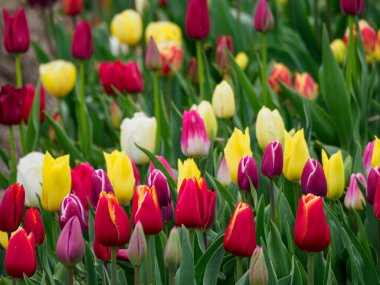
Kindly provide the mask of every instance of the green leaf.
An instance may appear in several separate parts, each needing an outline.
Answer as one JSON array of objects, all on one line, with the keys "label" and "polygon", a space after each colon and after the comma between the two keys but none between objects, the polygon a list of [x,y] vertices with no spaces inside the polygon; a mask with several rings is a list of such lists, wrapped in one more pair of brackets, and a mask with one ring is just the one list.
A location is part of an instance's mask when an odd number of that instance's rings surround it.
[{"label": "green leaf", "polygon": [[181,238],[182,254],[181,265],[177,272],[175,279],[175,284],[186,285],[195,285],[195,279],[194,259],[192,247],[190,243],[189,230],[182,226],[181,230],[180,228]]},{"label": "green leaf", "polygon": [[207,178],[211,182],[213,186],[224,199],[228,204],[231,210],[231,212],[234,211],[234,207],[235,209],[236,202],[232,196],[226,188],[215,178],[210,175],[210,174],[206,172],[205,174]]},{"label": "green leaf", "polygon": [[91,248],[93,247],[87,242],[86,241],[85,248],[85,256],[86,276],[86,280],[87,284],[97,284],[97,275],[95,269],[95,261],[93,253]]},{"label": "green leaf", "polygon": [[293,255],[292,260],[292,268],[290,273],[291,279],[291,280],[290,284],[295,285],[299,284],[302,285],[302,277],[300,271],[300,270],[296,261],[295,262],[295,258]]},{"label": "green leaf", "polygon": [[36,85],[36,89],[32,107],[29,117],[28,121],[27,132],[27,151],[30,152],[36,149],[39,135],[40,121],[40,82]]},{"label": "green leaf", "polygon": [[32,40],[31,44],[37,59],[40,64],[47,63],[51,60],[50,59],[48,55],[36,41]]}]

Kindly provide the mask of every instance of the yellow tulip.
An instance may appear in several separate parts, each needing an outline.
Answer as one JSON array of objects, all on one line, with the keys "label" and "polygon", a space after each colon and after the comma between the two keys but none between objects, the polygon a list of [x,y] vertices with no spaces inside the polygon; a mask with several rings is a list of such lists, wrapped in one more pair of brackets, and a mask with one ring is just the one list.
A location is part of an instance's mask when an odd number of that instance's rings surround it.
[{"label": "yellow tulip", "polygon": [[277,109],[272,111],[264,106],[260,110],[257,116],[256,125],[256,137],[260,147],[264,150],[269,143],[276,140],[283,144],[284,138],[284,131],[285,129],[283,120],[280,114]]},{"label": "yellow tulip", "polygon": [[55,159],[47,152],[43,159],[42,172],[42,196],[41,201],[43,208],[51,212],[56,212],[60,210],[61,203],[65,196],[69,194],[71,190],[71,171],[69,161],[69,155],[62,156]]},{"label": "yellow tulip", "polygon": [[247,155],[252,156],[252,152],[250,146],[250,141],[249,130],[247,127],[244,134],[240,129],[235,128],[225,147],[224,152],[226,161],[231,178],[232,182],[236,184],[237,182],[238,166],[242,158]]},{"label": "yellow tulip", "polygon": [[300,180],[304,166],[309,158],[309,153],[307,144],[304,137],[304,130],[302,129],[298,131],[293,137],[285,130],[285,139],[284,160],[284,164],[283,171],[284,175],[289,181],[296,182]]},{"label": "yellow tulip", "polygon": [[330,47],[334,55],[334,56],[339,64],[343,64],[346,52],[346,47],[342,39],[335,39],[330,45]]},{"label": "yellow tulip", "polygon": [[380,166],[380,139],[376,137],[375,138],[375,143],[373,148],[372,159],[372,167],[375,167]]},{"label": "yellow tulip", "polygon": [[323,167],[327,182],[327,189],[328,187],[327,198],[332,200],[336,200],[340,198],[343,193],[345,184],[345,173],[343,160],[342,156],[341,151],[339,151],[331,156],[329,159],[325,151],[322,149],[322,161]]},{"label": "yellow tulip", "polygon": [[248,65],[249,61],[249,59],[246,53],[244,52],[240,52],[235,56],[235,60],[236,62],[242,70],[245,70]]},{"label": "yellow tulip", "polygon": [[135,183],[134,173],[131,160],[129,158],[123,151],[119,151],[115,150],[110,154],[104,153],[105,160],[106,162],[107,174],[113,187],[115,194],[117,199],[120,204],[125,205],[131,200],[133,194]]},{"label": "yellow tulip", "polygon": [[76,79],[76,69],[73,63],[62,60],[56,60],[49,63],[40,65],[39,69],[40,77],[43,86],[47,92],[51,95],[55,97],[63,97],[69,94],[73,89],[75,85]]},{"label": "yellow tulip", "polygon": [[217,120],[210,102],[206,101],[203,100],[198,106],[194,105],[190,108],[196,110],[201,117],[204,121],[207,133],[210,140],[215,139],[217,133],[218,123],[217,125]]},{"label": "yellow tulip", "polygon": [[212,99],[212,106],[215,114],[217,118],[221,118],[223,119],[230,118],[234,115],[235,111],[235,103],[233,90],[227,81],[223,80],[220,84],[217,85],[214,91]]},{"label": "yellow tulip", "polygon": [[0,231],[0,243],[2,247],[6,250],[8,247],[8,233]]},{"label": "yellow tulip", "polygon": [[182,183],[184,179],[189,179],[194,177],[198,180],[200,179],[201,173],[193,159],[189,158],[191,159],[186,159],[183,163],[178,158],[178,174],[177,191],[179,191]]},{"label": "yellow tulip", "polygon": [[133,10],[129,9],[115,15],[111,23],[111,31],[112,35],[118,39],[122,43],[129,45],[135,45],[141,41],[143,28],[143,23],[140,14]]},{"label": "yellow tulip", "polygon": [[145,39],[148,44],[150,37],[153,37],[159,49],[164,45],[173,45],[181,46],[182,42],[182,33],[180,27],[176,24],[172,22],[161,21],[159,22],[151,22],[147,27],[145,33]]}]

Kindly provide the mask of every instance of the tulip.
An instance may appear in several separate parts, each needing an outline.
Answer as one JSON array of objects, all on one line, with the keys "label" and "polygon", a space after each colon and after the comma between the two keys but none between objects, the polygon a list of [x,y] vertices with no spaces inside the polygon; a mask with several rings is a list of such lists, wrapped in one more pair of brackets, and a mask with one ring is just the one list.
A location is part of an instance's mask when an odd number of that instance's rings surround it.
[{"label": "tulip", "polygon": [[341,151],[339,151],[331,156],[329,160],[326,153],[323,149],[322,151],[322,162],[327,182],[327,198],[332,200],[336,200],[340,198],[343,193],[345,184],[345,176],[344,165],[342,156]]},{"label": "tulip", "polygon": [[45,230],[44,225],[42,221],[41,215],[38,209],[36,208],[28,208],[25,213],[23,225],[25,230],[28,235],[32,233],[35,239],[36,244],[39,245],[43,243],[45,238]]},{"label": "tulip", "polygon": [[223,241],[223,246],[226,251],[234,255],[242,257],[251,256],[256,246],[256,240],[255,223],[253,213],[251,207],[247,203],[239,202],[236,206],[233,213],[226,230],[225,235]]},{"label": "tulip", "polygon": [[177,188],[177,192],[179,192],[183,181],[186,179],[194,178],[198,180],[199,180],[201,174],[196,164],[193,159],[186,159],[183,163],[178,158],[178,175]]},{"label": "tulip", "polygon": [[245,155],[240,161],[238,167],[238,176],[237,176],[239,188],[242,190],[249,190],[250,188],[250,181],[256,190],[258,189],[259,181],[259,175],[256,163],[254,158],[251,156]]},{"label": "tulip", "polygon": [[141,41],[143,28],[142,17],[135,11],[130,9],[122,12],[118,14],[116,14],[112,20],[110,28],[112,35],[118,39],[122,43],[133,46],[137,44]]},{"label": "tulip", "polygon": [[144,113],[140,112],[139,113],[135,113],[133,117],[124,119],[121,125],[121,139],[120,143],[122,149],[137,165],[149,163],[149,157],[138,148],[137,146],[144,148],[153,153],[155,152],[155,147],[157,127],[157,123],[156,118],[148,118]]},{"label": "tulip", "polygon": [[127,215],[117,201],[116,197],[112,193],[108,193],[102,192],[100,195],[99,202],[96,210],[95,217],[95,225],[94,229],[95,235],[95,239],[102,245],[108,247],[119,247],[127,243],[130,237],[130,226]]},{"label": "tulip", "polygon": [[175,227],[174,226],[170,232],[164,251],[164,262],[167,268],[172,272],[176,272],[180,265],[182,256],[182,252],[179,234],[177,228]]},{"label": "tulip", "polygon": [[71,179],[72,177],[71,193],[76,195],[79,198],[82,205],[87,212],[88,208],[88,202],[91,201],[91,180],[94,170],[90,164],[88,162],[84,163],[80,163],[73,169],[71,169]]},{"label": "tulip", "polygon": [[128,54],[129,50],[128,45],[121,43],[116,37],[112,36],[109,39],[109,45],[111,54],[115,57],[125,56]]},{"label": "tulip", "polygon": [[197,61],[195,57],[191,57],[187,64],[186,73],[187,77],[193,84],[197,84],[199,83],[198,66]]},{"label": "tulip", "polygon": [[273,92],[278,93],[282,91],[282,90],[281,86],[279,82],[281,82],[287,86],[292,88],[291,75],[289,70],[284,64],[280,63],[276,63],[275,65],[274,63],[273,69],[269,78],[269,85],[270,85]]},{"label": "tulip", "polygon": [[364,177],[361,173],[355,173],[351,175],[350,180],[349,186],[348,186],[344,201],[345,207],[348,209],[352,208],[358,211],[360,211],[364,209],[365,203],[365,199],[361,190],[358,184],[357,180],[359,180],[364,187],[368,187],[366,181]]},{"label": "tulip", "polygon": [[235,60],[239,67],[244,71],[248,65],[249,61],[249,59],[246,53],[244,52],[240,52],[235,56]]},{"label": "tulip", "polygon": [[227,73],[230,67],[230,61],[227,54],[226,53],[225,48],[228,49],[231,54],[233,54],[233,45],[232,38],[229,36],[224,36],[224,35],[218,37],[216,48],[216,63],[219,69],[222,73]]},{"label": "tulip", "polygon": [[187,7],[186,16],[186,33],[188,37],[192,39],[201,40],[207,37],[209,33],[210,29],[210,19],[207,4],[207,0],[189,0]]},{"label": "tulip", "polygon": [[281,144],[277,141],[272,141],[274,142],[269,143],[266,148],[262,158],[261,168],[263,175],[264,175],[270,178],[277,177],[281,175],[283,168],[283,153]]},{"label": "tulip", "polygon": [[159,5],[162,7],[167,7],[168,5],[167,0],[159,0]]},{"label": "tulip", "polygon": [[340,0],[340,5],[342,13],[344,13],[350,15],[357,15],[361,13],[363,11],[364,7],[365,0]]},{"label": "tulip", "polygon": [[302,129],[297,131],[295,135],[291,136],[288,132],[285,131],[285,138],[284,161],[284,165],[283,172],[286,178],[290,181],[295,182],[300,180],[304,166],[309,158],[309,153],[307,144],[304,137],[304,130]]},{"label": "tulip", "polygon": [[8,233],[4,232],[1,232],[0,230],[0,243],[2,247],[6,250],[8,247]]},{"label": "tulip", "polygon": [[[124,205],[128,203],[131,199],[133,194],[133,190],[135,185],[135,181],[132,164],[129,158],[124,152],[115,150],[110,154],[104,153],[106,163],[107,171],[108,176],[111,183],[117,199],[120,204]],[[106,184],[102,184],[102,189],[107,189],[106,191],[109,189]],[[100,180],[103,181],[107,180]]]},{"label": "tulip", "polygon": [[220,164],[217,174],[217,179],[223,186],[227,187],[229,186],[231,182],[231,178],[226,161],[225,156],[223,156],[223,158]]},{"label": "tulip", "polygon": [[[374,202],[374,214],[377,220],[380,220],[380,187],[377,187],[376,190]],[[380,185],[379,183],[378,185]]]},{"label": "tulip", "polygon": [[92,204],[95,208],[96,207],[98,203],[100,193],[104,192],[109,193],[114,193],[114,191],[111,183],[106,172],[102,169],[98,169],[93,172],[91,176],[91,198]]},{"label": "tulip", "polygon": [[26,53],[30,46],[30,34],[28,24],[26,17],[25,10],[24,8],[18,8],[13,16],[10,15],[7,9],[3,8],[4,28],[4,32],[3,36],[4,46],[8,53]]},{"label": "tulip", "polygon": [[105,262],[111,259],[111,249],[112,248],[101,245],[97,239],[95,237],[93,245],[93,249],[94,253],[97,258],[102,260]]},{"label": "tulip", "polygon": [[161,47],[160,50],[161,57],[163,62],[162,67],[159,71],[159,74],[163,76],[169,76],[173,75],[172,69],[176,70],[180,70],[183,61],[184,53],[181,47],[175,44],[170,45],[169,43],[169,45]]},{"label": "tulip", "polygon": [[[32,84],[27,84],[25,87],[26,89],[24,101],[24,111],[23,115],[24,123],[28,124],[29,117],[33,106],[35,93],[35,88]],[[40,110],[40,114],[39,118],[41,125],[44,121],[45,117],[44,110],[45,112],[45,96],[43,87],[41,86],[39,91],[40,99],[39,105]]]},{"label": "tulip", "polygon": [[364,150],[362,160],[365,172],[368,175],[371,169],[372,165],[372,159],[374,146],[375,144],[375,140],[370,142],[366,145],[366,146]]},{"label": "tulip", "polygon": [[65,61],[61,60],[56,60],[49,63],[40,65],[39,69],[40,77],[42,83],[46,91],[51,95],[55,97],[61,98],[69,94],[73,89],[75,85],[76,79],[76,70],[74,65],[70,62]]},{"label": "tulip", "polygon": [[88,230],[87,219],[87,214],[80,200],[77,196],[72,194],[68,194],[63,200],[61,205],[61,209],[59,217],[59,225],[62,230],[68,222],[69,222],[72,217],[77,217],[79,222],[82,230],[84,232]]},{"label": "tulip", "polygon": [[147,186],[150,188],[154,186],[158,199],[158,200],[160,207],[164,207],[169,205],[171,202],[171,194],[170,190],[169,185],[166,178],[162,172],[156,169],[154,169],[149,175],[147,179]]},{"label": "tulip", "polygon": [[282,144],[284,140],[284,131],[285,129],[283,120],[280,114],[277,109],[272,111],[264,106],[260,110],[258,113],[256,123],[256,137],[260,147],[264,150],[270,142],[277,140]]},{"label": "tulip", "polygon": [[339,64],[343,64],[345,58],[346,52],[346,47],[344,43],[341,39],[335,39],[330,45],[330,47],[333,53],[335,58]]},{"label": "tulip", "polygon": [[16,183],[9,186],[6,190],[0,202],[0,231],[6,232],[10,233],[16,230],[20,225],[23,213],[25,201],[25,190],[21,184]]},{"label": "tulip", "polygon": [[8,85],[1,86],[0,95],[0,124],[7,125],[17,125],[21,123],[24,117],[24,99],[28,90],[24,87],[22,88],[16,88],[12,86]]},{"label": "tulip", "polygon": [[[62,127],[64,127],[64,124],[61,116],[59,112],[55,112],[52,118],[54,122],[55,122]],[[56,140],[56,137],[54,128],[51,125],[49,128],[49,139],[53,141]]]},{"label": "tulip", "polygon": [[153,37],[152,36],[149,40],[149,42],[146,49],[145,60],[145,64],[148,70],[157,70],[161,69],[163,62],[162,64],[162,60],[161,55],[155,42]]},{"label": "tulip", "polygon": [[262,246],[256,246],[250,261],[249,272],[249,281],[251,285],[264,285],[268,284],[268,271],[266,265],[265,259]]},{"label": "tulip", "polygon": [[301,188],[304,195],[311,193],[318,196],[325,197],[327,194],[327,183],[324,171],[322,166],[319,162],[314,159],[309,159],[306,163],[303,170],[301,178]]},{"label": "tulip", "polygon": [[17,182],[23,185],[25,190],[25,205],[28,206],[37,208],[39,205],[38,197],[37,196],[41,197],[42,193],[42,185],[41,187],[42,179],[42,167],[44,156],[41,152],[31,152],[25,156],[20,159],[17,168]]},{"label": "tulip", "polygon": [[140,221],[144,229],[145,234],[150,235],[159,233],[161,231],[163,226],[162,221],[161,212],[156,190],[153,185],[150,189],[147,185],[142,185],[137,187],[134,193],[132,204],[132,222],[134,226],[139,221]]},{"label": "tulip", "polygon": [[140,266],[143,262],[147,254],[147,244],[145,236],[143,227],[140,221],[138,221],[131,236],[131,237],[128,248],[128,258],[132,265],[135,266]]},{"label": "tulip", "polygon": [[[176,176],[173,171],[170,165],[164,157],[158,155],[154,156],[157,158],[166,169],[172,177],[174,181],[175,179],[176,181]],[[150,163],[150,172],[152,172],[155,168],[154,164],[152,163]]]},{"label": "tulip", "polygon": [[205,125],[207,134],[210,140],[212,140],[216,138],[218,125],[217,124],[217,120],[212,107],[210,103],[208,101],[202,100],[198,106],[194,105],[193,105],[192,109],[195,109],[203,120]]},{"label": "tulip", "polygon": [[232,134],[225,147],[224,152],[231,179],[233,183],[237,184],[238,168],[240,161],[245,155],[252,156],[252,152],[250,146],[250,141],[249,130],[247,127],[244,134],[240,129],[235,128]]},{"label": "tulip", "polygon": [[216,203],[216,192],[208,189],[206,182],[202,177],[199,181],[195,177],[187,179],[184,179],[181,185],[175,211],[175,221],[178,226],[184,225],[188,228],[199,228],[203,230],[206,230],[211,227],[214,222]]},{"label": "tulip", "polygon": [[25,276],[29,277],[33,276],[36,270],[35,242],[33,234],[27,235],[24,229],[20,229],[15,233],[13,234],[9,240],[9,242],[5,257],[5,268],[8,275],[14,278],[23,278],[25,274]]},{"label": "tulip", "polygon": [[374,146],[373,145],[372,162],[372,167],[380,166],[380,138],[379,140],[376,136]]},{"label": "tulip", "polygon": [[122,110],[120,108],[117,103],[115,99],[112,99],[110,109],[112,124],[116,130],[117,129],[120,127],[120,126],[123,116]]},{"label": "tulip", "polygon": [[327,224],[323,207],[323,198],[311,194],[302,195],[298,205],[296,216],[294,231],[295,244],[301,249],[308,252],[318,252],[323,250],[330,244],[330,232],[328,224]]},{"label": "tulip", "polygon": [[376,191],[378,182],[380,177],[380,167],[375,167],[370,170],[368,177],[368,181],[366,195],[367,201],[372,205],[374,204],[375,196]]},{"label": "tulip", "polygon": [[162,219],[164,223],[172,221],[173,217],[173,206],[171,202],[171,200],[167,206],[165,206],[161,207],[161,213]]},{"label": "tulip", "polygon": [[43,159],[42,174],[42,192],[41,203],[43,208],[51,212],[56,212],[60,210],[61,203],[64,198],[70,193],[71,187],[71,172],[69,162],[69,155],[62,156],[55,159],[47,152]]},{"label": "tulip", "polygon": [[305,73],[296,73],[295,75],[294,82],[294,86],[297,91],[302,95],[307,98],[311,100],[315,100],[318,94],[318,84],[315,83],[313,79],[308,73],[304,72]]},{"label": "tulip", "polygon": [[191,110],[189,111],[185,111],[183,115],[182,124],[181,147],[182,152],[187,156],[194,157],[207,156],[210,146],[210,141],[207,135],[205,124],[203,120],[195,110]]},{"label": "tulip", "polygon": [[214,91],[212,99],[212,106],[215,114],[217,118],[227,119],[232,117],[234,115],[235,111],[235,105],[234,94],[232,89],[230,85],[224,80],[219,84],[217,85]]},{"label": "tulip", "polygon": [[378,30],[377,35],[377,39],[374,52],[373,51],[373,56],[377,62],[380,62],[380,30]]},{"label": "tulip", "polygon": [[256,10],[254,18],[254,26],[256,31],[265,33],[265,32],[273,30],[274,26],[274,19],[270,8],[267,2],[267,0],[259,0],[256,7]]},{"label": "tulip", "polygon": [[72,16],[73,17],[80,14],[82,12],[83,8],[83,0],[63,0],[63,9],[64,13],[68,16]]},{"label": "tulip", "polygon": [[135,186],[137,186],[141,184],[140,181],[140,174],[136,165],[132,159],[131,162],[133,170],[135,181]]},{"label": "tulip", "polygon": [[[92,34],[91,25],[87,22],[83,20],[79,21],[75,28],[73,35],[72,44],[72,56],[77,59],[81,60],[85,60],[90,59],[93,53],[93,47]],[[79,0],[80,3],[83,0]],[[70,0],[73,1],[74,3],[74,0]]]}]

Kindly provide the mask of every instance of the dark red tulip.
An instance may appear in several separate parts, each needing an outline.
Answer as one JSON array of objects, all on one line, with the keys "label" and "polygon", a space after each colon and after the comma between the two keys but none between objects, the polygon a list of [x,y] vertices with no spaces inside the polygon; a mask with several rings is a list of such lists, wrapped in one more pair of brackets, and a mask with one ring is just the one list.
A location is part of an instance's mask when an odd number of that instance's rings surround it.
[{"label": "dark red tulip", "polygon": [[267,0],[259,0],[258,4],[257,5],[255,14],[254,21],[255,30],[259,32],[266,32],[272,30],[274,26],[274,19],[271,11],[269,6],[267,2]]},{"label": "dark red tulip", "polygon": [[327,194],[327,182],[325,174],[322,166],[319,162],[314,159],[309,159],[306,163],[303,170],[301,178],[301,188],[304,195],[311,193],[318,196],[325,197]]},{"label": "dark red tulip", "polygon": [[79,222],[80,222],[81,228],[83,232],[86,232],[88,229],[87,213],[80,200],[76,195],[72,194],[68,194],[63,200],[61,204],[61,208],[59,218],[59,225],[62,230],[64,227],[73,216],[77,217]]},{"label": "dark red tulip", "polygon": [[9,186],[5,192],[2,199],[0,203],[0,231],[6,232],[10,233],[16,230],[20,225],[24,209],[25,199],[25,194],[24,187],[20,184],[16,183]]},{"label": "dark red tulip", "polygon": [[246,155],[240,161],[238,167],[238,185],[241,190],[249,190],[250,188],[250,181],[251,181],[256,190],[257,188],[258,190],[259,180],[259,175],[256,163],[254,158],[250,156]]},{"label": "dark red tulip", "polygon": [[263,175],[264,175],[270,178],[277,177],[281,175],[283,168],[283,153],[281,144],[277,141],[272,141],[274,142],[269,143],[266,148],[262,159],[261,168]]},{"label": "dark red tulip", "polygon": [[170,203],[168,206],[165,206],[161,207],[161,211],[162,219],[164,223],[171,221],[173,218],[173,206],[171,202]]},{"label": "dark red tulip", "polygon": [[340,0],[340,5],[342,13],[344,13],[350,15],[357,15],[361,13],[363,11],[365,3],[365,0]]},{"label": "dark red tulip", "polygon": [[232,38],[229,36],[219,36],[216,47],[216,63],[222,73],[227,73],[230,66],[230,62],[227,54],[225,50],[227,48],[233,55],[233,45]]},{"label": "dark red tulip", "polygon": [[98,169],[93,172],[91,176],[91,196],[92,200],[91,200],[94,207],[98,206],[99,195],[103,192],[110,193],[114,193],[114,191],[111,183],[106,172],[102,169]]},{"label": "dark red tulip", "polygon": [[209,33],[210,29],[210,19],[208,11],[207,0],[189,0],[188,2],[186,14],[186,33],[188,37],[192,39],[201,40],[207,37]]},{"label": "dark red tulip", "polygon": [[91,201],[92,203],[91,190],[91,181],[92,175],[94,171],[93,167],[87,162],[78,164],[75,168],[71,169],[71,177],[72,181],[71,188],[71,193],[77,196],[80,200],[83,206],[86,211],[90,208],[88,202]]},{"label": "dark red tulip", "polygon": [[380,168],[378,165],[370,170],[368,177],[366,196],[368,202],[373,205],[374,204],[375,196],[376,191],[378,183],[380,176]]},{"label": "dark red tulip", "polygon": [[159,5],[162,7],[167,7],[168,5],[167,0],[159,0]]},{"label": "dark red tulip", "polygon": [[75,16],[81,13],[83,9],[83,0],[63,0],[63,9],[65,14],[69,16]]},{"label": "dark red tulip", "polygon": [[25,213],[23,226],[27,234],[33,233],[35,240],[36,244],[38,245],[43,243],[45,238],[45,231],[41,216],[39,210],[35,208],[28,208]]},{"label": "dark red tulip", "polygon": [[171,194],[169,186],[166,178],[162,172],[156,169],[154,169],[149,175],[147,179],[147,186],[150,187],[154,186],[156,191],[160,207],[168,206],[171,202]]},{"label": "dark red tulip", "polygon": [[[28,124],[29,117],[33,106],[34,101],[34,97],[36,92],[34,85],[28,84],[24,86],[26,87],[24,106],[24,120],[25,124]],[[43,86],[41,85],[39,93],[40,97],[40,122],[41,124],[44,122],[45,116],[45,112],[44,114],[46,102],[45,101],[45,94]]]},{"label": "dark red tulip", "polygon": [[4,31],[3,38],[5,49],[10,53],[26,53],[30,46],[30,34],[28,24],[26,17],[25,10],[24,8],[20,8],[16,10],[14,16],[11,16],[8,11],[4,7],[3,11],[4,23]]},{"label": "dark red tulip", "polygon": [[31,6],[35,6],[46,7],[55,3],[56,2],[58,1],[56,0],[27,0],[28,4]]},{"label": "dark red tulip", "polygon": [[90,59],[93,54],[93,47],[92,32],[91,25],[87,22],[83,20],[80,20],[76,26],[73,34],[72,43],[72,56],[77,59],[84,60]]},{"label": "dark red tulip", "polygon": [[0,97],[0,124],[9,125],[17,125],[21,123],[24,117],[24,104],[26,91],[26,87],[20,88],[16,88],[12,86],[8,85],[1,86]]}]

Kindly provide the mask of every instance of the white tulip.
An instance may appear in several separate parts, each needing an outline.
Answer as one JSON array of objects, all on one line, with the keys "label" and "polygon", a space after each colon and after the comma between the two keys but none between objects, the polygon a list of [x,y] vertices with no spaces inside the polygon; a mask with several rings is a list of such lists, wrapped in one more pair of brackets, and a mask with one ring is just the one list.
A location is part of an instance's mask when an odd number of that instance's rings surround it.
[{"label": "white tulip", "polygon": [[123,56],[127,55],[129,51],[128,45],[121,43],[120,42],[116,37],[112,36],[109,39],[109,44],[111,53],[114,57]]}]

